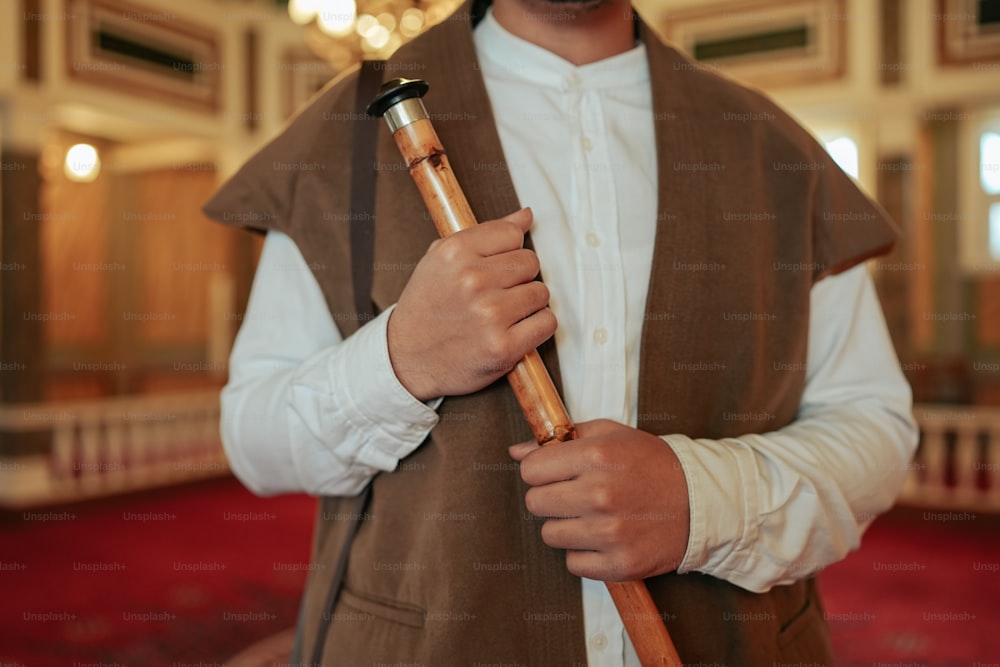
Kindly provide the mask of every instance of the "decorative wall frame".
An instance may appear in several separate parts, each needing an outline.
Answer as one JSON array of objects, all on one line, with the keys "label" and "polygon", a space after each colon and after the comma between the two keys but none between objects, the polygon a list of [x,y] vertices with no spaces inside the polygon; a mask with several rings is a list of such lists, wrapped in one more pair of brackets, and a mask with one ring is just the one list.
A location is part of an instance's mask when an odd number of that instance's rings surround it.
[{"label": "decorative wall frame", "polygon": [[837,79],[845,75],[847,25],[850,19],[845,7],[847,0],[755,0],[672,11],[664,14],[665,37],[698,61],[710,66],[717,67],[737,78],[764,87],[774,87]]},{"label": "decorative wall frame", "polygon": [[937,0],[937,14],[932,18],[937,22],[938,48],[938,63],[945,66],[975,66],[982,63],[1000,63],[1000,2],[984,0]]},{"label": "decorative wall frame", "polygon": [[220,36],[214,31],[181,19],[168,10],[154,9],[116,0],[64,0],[66,13],[66,73],[70,79],[136,96],[152,96],[166,102],[199,108],[208,111],[218,111],[223,65],[221,59]]}]

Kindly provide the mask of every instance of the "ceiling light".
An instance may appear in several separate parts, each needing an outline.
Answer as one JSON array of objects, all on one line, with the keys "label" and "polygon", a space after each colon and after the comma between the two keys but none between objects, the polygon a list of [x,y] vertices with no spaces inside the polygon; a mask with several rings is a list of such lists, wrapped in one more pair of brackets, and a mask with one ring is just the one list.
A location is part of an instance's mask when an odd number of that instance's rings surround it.
[{"label": "ceiling light", "polygon": [[88,144],[75,144],[67,151],[64,163],[64,172],[68,179],[75,182],[91,182],[96,179],[100,171],[101,162],[96,148]]}]

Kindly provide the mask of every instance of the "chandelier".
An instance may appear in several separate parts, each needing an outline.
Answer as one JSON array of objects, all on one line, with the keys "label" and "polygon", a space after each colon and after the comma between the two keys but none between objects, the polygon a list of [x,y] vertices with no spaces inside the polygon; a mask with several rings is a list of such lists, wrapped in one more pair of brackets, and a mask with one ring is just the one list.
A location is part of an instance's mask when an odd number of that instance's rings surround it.
[{"label": "chandelier", "polygon": [[462,0],[346,0],[289,0],[288,12],[292,22],[304,26],[306,43],[312,51],[339,70],[362,59],[386,59],[404,43],[445,18]]}]

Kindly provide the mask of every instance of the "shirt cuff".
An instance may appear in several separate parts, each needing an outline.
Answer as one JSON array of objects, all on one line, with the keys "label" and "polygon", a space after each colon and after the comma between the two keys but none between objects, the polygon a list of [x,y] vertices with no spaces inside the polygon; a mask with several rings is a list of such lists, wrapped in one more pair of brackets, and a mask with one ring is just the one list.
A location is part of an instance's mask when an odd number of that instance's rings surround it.
[{"label": "shirt cuff", "polygon": [[695,440],[680,434],[662,436],[678,457],[687,482],[690,518],[689,542],[684,556],[677,573],[697,571],[731,581],[744,574],[748,561],[752,559],[752,547],[757,537],[758,526],[753,518],[758,516],[757,497],[757,474],[753,453],[745,443],[735,439],[722,441],[703,439]]},{"label": "shirt cuff", "polygon": [[331,380],[332,396],[331,404],[338,407],[330,417],[346,420],[350,430],[366,434],[365,442],[356,452],[357,461],[384,471],[393,471],[401,459],[406,457],[419,446],[439,421],[435,408],[440,401],[435,401],[425,404],[414,397],[402,386],[395,374],[390,361],[387,338],[387,323],[394,307],[390,307],[340,344],[327,366]]}]

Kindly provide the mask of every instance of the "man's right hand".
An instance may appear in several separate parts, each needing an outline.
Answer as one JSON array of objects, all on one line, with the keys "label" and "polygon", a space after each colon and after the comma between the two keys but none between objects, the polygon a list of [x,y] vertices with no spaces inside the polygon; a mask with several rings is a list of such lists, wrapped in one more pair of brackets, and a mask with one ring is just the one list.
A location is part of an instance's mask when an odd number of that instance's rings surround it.
[{"label": "man's right hand", "polygon": [[404,289],[388,322],[388,346],[391,363],[400,383],[418,399],[423,401],[442,396],[468,394],[483,388],[511,370],[522,357],[554,334],[557,324],[554,314],[547,307],[549,292],[545,285],[535,280],[540,268],[535,252],[522,248],[524,235],[532,224],[531,210],[526,208],[500,219],[486,222],[432,243]]}]

